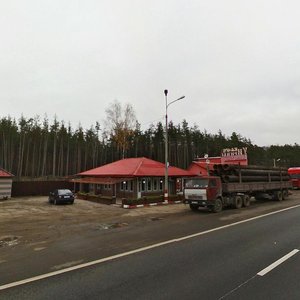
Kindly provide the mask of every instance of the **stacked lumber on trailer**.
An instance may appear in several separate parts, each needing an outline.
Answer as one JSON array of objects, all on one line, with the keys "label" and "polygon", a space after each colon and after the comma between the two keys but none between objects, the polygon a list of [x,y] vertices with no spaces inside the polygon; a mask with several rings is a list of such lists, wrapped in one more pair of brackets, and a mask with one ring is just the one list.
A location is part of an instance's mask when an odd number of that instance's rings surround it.
[{"label": "stacked lumber on trailer", "polygon": [[269,167],[249,165],[247,166],[241,165],[218,164],[214,165],[214,170],[213,175],[221,177],[222,182],[226,183],[237,182],[269,182],[282,181],[286,181],[290,180],[287,169],[276,167]]}]

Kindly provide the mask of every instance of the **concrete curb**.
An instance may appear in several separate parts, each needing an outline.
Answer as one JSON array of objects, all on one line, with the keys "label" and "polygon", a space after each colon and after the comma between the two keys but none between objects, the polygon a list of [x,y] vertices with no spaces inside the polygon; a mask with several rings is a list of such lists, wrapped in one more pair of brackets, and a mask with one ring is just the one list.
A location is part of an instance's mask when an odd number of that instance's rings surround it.
[{"label": "concrete curb", "polygon": [[181,201],[170,201],[166,202],[162,202],[146,204],[132,205],[123,205],[122,208],[126,209],[130,209],[144,207],[156,206],[161,205],[177,204],[184,203]]}]

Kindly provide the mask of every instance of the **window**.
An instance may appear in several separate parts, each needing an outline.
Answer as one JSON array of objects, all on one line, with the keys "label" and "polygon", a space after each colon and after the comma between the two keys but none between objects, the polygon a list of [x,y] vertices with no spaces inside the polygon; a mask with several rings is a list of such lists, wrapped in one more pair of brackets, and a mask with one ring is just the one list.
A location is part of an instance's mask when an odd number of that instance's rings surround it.
[{"label": "window", "polygon": [[158,185],[158,180],[159,179],[155,178],[153,180],[153,190],[156,191],[157,191]]},{"label": "window", "polygon": [[147,191],[152,191],[152,179],[150,178],[148,178],[147,183]]},{"label": "window", "polygon": [[109,184],[105,184],[104,187],[105,190],[110,190],[111,189],[111,185]]},{"label": "window", "polygon": [[127,187],[127,183],[128,182],[124,181],[120,183],[120,190],[123,191],[127,190],[128,188]]},{"label": "window", "polygon": [[210,179],[209,183],[209,187],[216,187],[217,185],[216,179]]},{"label": "window", "polygon": [[159,185],[159,190],[162,191],[163,189],[163,180],[164,179],[160,178]]},{"label": "window", "polygon": [[90,192],[94,192],[94,186],[96,185],[92,184],[89,184],[89,190]]},{"label": "window", "polygon": [[300,174],[290,174],[290,177],[293,179],[300,179]]},{"label": "window", "polygon": [[141,182],[141,191],[145,191],[146,189],[146,181],[144,177]]},{"label": "window", "polygon": [[132,179],[129,183],[130,187],[130,191],[133,191],[133,183]]},{"label": "window", "polygon": [[185,188],[207,188],[208,184],[208,179],[202,178],[192,178],[194,179],[189,179],[185,180],[185,185],[184,183]]}]

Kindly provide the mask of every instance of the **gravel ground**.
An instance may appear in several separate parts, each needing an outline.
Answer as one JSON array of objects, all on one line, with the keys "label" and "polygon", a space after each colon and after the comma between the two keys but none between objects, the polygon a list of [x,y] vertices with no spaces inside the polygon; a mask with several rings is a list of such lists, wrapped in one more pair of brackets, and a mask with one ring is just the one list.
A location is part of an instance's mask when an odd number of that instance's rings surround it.
[{"label": "gravel ground", "polygon": [[176,213],[189,209],[183,204],[177,204],[158,206],[145,207],[136,209],[124,209],[118,206],[101,204],[91,202],[84,200],[76,199],[74,205],[54,205],[48,203],[48,197],[21,197],[19,198],[13,198],[4,201],[0,201],[0,250],[17,244],[32,245],[37,245],[64,237],[68,235],[79,234],[83,230],[101,228],[107,229],[111,227],[126,226],[127,223],[139,220],[145,218],[157,218],[162,215]]}]

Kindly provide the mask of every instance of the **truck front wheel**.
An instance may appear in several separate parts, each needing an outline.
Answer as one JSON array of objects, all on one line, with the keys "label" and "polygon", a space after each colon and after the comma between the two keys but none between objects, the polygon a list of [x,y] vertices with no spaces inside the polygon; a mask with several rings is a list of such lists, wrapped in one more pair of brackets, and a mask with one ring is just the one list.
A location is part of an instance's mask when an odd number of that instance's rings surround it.
[{"label": "truck front wheel", "polygon": [[193,211],[197,211],[199,207],[200,206],[195,204],[191,204],[189,205],[191,210]]},{"label": "truck front wheel", "polygon": [[218,198],[217,200],[216,198],[214,205],[212,209],[213,212],[216,213],[221,212],[223,207],[222,200]]}]

